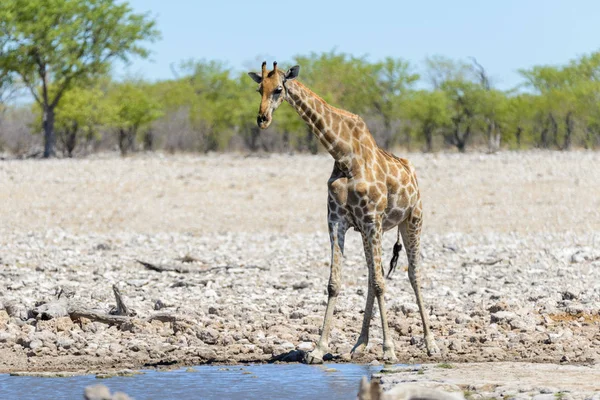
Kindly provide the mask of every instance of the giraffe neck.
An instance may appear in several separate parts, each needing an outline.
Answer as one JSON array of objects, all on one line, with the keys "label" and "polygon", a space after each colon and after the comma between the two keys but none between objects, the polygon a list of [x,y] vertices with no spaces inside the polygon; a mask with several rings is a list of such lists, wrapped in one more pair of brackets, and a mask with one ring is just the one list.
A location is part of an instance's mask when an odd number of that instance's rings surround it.
[{"label": "giraffe neck", "polygon": [[366,125],[358,116],[332,106],[328,104],[304,85],[295,80],[285,82],[287,93],[286,99],[310,128],[334,159],[344,165],[350,165],[354,156],[354,149],[353,142],[362,138],[362,131],[366,129]]}]

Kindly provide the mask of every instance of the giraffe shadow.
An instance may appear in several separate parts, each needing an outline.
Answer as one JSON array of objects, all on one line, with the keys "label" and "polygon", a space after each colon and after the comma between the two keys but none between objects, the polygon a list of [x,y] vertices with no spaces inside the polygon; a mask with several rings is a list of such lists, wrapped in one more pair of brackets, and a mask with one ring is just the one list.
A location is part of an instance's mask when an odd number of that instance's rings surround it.
[{"label": "giraffe shadow", "polygon": [[[291,351],[277,355],[274,355],[270,360],[269,358],[268,363],[283,362],[287,362],[291,363],[296,362],[300,362],[300,363],[304,362],[307,352],[300,350],[291,350]],[[335,356],[330,353],[328,353],[323,356],[323,361],[332,361],[341,357]]]}]

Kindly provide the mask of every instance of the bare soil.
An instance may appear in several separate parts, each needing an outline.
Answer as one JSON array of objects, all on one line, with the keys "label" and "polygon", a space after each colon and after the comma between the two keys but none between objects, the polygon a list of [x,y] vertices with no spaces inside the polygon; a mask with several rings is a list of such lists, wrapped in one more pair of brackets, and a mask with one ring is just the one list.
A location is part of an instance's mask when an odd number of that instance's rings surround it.
[{"label": "bare soil", "polygon": [[[289,361],[297,358],[296,350],[310,350],[318,337],[325,306],[330,246],[326,229],[326,182],[333,164],[329,156],[154,155],[137,155],[123,160],[111,154],[80,160],[0,161],[0,372],[110,369],[217,362],[269,361],[287,353]],[[600,362],[600,154],[591,152],[530,152],[490,154],[405,154],[416,166],[425,207],[423,283],[425,302],[431,309],[433,332],[443,353],[433,360],[424,353],[419,317],[402,255],[399,270],[387,286],[388,308],[400,362],[495,362],[533,362],[596,365]],[[343,270],[344,286],[336,311],[330,351],[344,361],[358,336],[366,294],[366,268],[358,234],[349,231]],[[54,302],[60,289],[73,301],[105,314],[115,305],[111,285],[118,285],[128,306],[137,312],[130,325],[120,326],[59,316],[45,320],[34,310]],[[357,362],[369,362],[382,356],[378,314],[374,315],[369,349]],[[188,273],[151,271],[135,260],[187,269]],[[384,257],[389,259],[396,232],[385,235]],[[177,322],[148,321],[159,312],[177,316]]]}]

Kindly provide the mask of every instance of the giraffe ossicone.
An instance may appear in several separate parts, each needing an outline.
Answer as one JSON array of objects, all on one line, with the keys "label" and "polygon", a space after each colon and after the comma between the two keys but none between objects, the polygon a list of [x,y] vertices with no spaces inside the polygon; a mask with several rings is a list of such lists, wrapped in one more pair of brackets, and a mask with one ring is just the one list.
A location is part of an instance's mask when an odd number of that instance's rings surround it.
[{"label": "giraffe ossicone", "polygon": [[310,128],[334,159],[334,167],[328,182],[328,224],[331,247],[331,271],[328,286],[328,299],[320,339],[313,351],[306,354],[305,361],[309,363],[321,363],[328,350],[329,339],[336,300],[340,291],[342,278],[341,271],[345,235],[348,229],[353,228],[361,233],[368,269],[368,290],[361,332],[351,354],[358,354],[368,345],[370,323],[375,298],[378,302],[383,333],[383,356],[385,361],[393,362],[397,360],[394,349],[394,343],[389,330],[384,296],[385,286],[382,264],[382,234],[386,231],[398,226],[397,246],[402,238],[408,259],[408,273],[410,282],[415,294],[423,326],[425,346],[429,355],[440,353],[430,329],[428,313],[423,304],[419,277],[422,216],[422,203],[414,168],[408,160],[397,157],[378,147],[362,118],[344,110],[331,106],[305,86],[296,80],[299,74],[299,66],[295,66],[284,72],[273,62],[273,69],[268,71],[266,62],[262,63],[261,75],[250,71],[249,76],[257,83],[261,99],[257,120],[258,127],[265,129],[272,123],[274,111],[286,100]]}]

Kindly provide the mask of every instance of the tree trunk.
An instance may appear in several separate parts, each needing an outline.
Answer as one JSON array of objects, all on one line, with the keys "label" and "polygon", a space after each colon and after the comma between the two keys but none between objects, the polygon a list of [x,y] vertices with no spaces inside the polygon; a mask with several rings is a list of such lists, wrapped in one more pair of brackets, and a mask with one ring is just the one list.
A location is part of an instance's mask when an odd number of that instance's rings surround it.
[{"label": "tree trunk", "polygon": [[521,144],[522,130],[523,130],[521,126],[519,126],[518,128],[517,126],[516,136],[517,144],[517,148],[519,149],[521,148]]},{"label": "tree trunk", "polygon": [[119,131],[118,143],[120,151],[122,156],[126,156],[128,152],[130,146],[129,145],[129,138],[130,134],[128,129],[120,128]]},{"label": "tree trunk", "polygon": [[306,143],[308,151],[312,154],[317,154],[318,152],[318,145],[315,134],[314,134],[310,128],[307,129],[307,134],[306,139],[307,139]]},{"label": "tree trunk", "polygon": [[489,121],[487,130],[488,144],[488,150],[490,153],[494,153],[498,151],[500,146],[500,135],[494,121]]},{"label": "tree trunk", "polygon": [[385,150],[389,150],[391,146],[392,142],[392,135],[391,122],[389,118],[385,116],[384,115],[383,120],[384,124],[383,147]]},{"label": "tree trunk", "polygon": [[256,152],[258,149],[258,140],[260,136],[260,131],[258,127],[254,124],[252,125],[255,125],[250,128],[250,133],[249,144],[248,142],[249,147],[252,152]]},{"label": "tree trunk", "polygon": [[405,127],[405,144],[408,152],[412,151],[411,150],[411,136],[409,126]]},{"label": "tree trunk", "polygon": [[56,141],[54,129],[55,113],[54,107],[50,106],[44,106],[43,115],[44,144],[44,150],[43,157],[46,158],[55,157],[55,141]]},{"label": "tree trunk", "polygon": [[76,146],[77,131],[78,129],[77,124],[73,124],[75,125],[71,129],[67,129],[65,133],[66,136],[65,141],[65,147],[67,151],[68,158],[72,158],[74,149]]},{"label": "tree trunk", "polygon": [[558,124],[557,124],[556,120],[552,114],[549,115],[551,129],[552,137],[552,141],[555,147],[558,148],[560,147],[558,143]]},{"label": "tree trunk", "polygon": [[566,116],[565,121],[566,129],[563,147],[562,149],[565,150],[570,150],[572,142],[572,135],[574,127],[574,122],[572,117],[572,113],[573,112],[569,111]]},{"label": "tree trunk", "polygon": [[454,134],[454,143],[457,148],[459,152],[464,153],[466,150],[466,145],[471,133],[471,127],[472,126],[468,125],[465,131],[461,136],[460,131],[460,125],[456,123]]},{"label": "tree trunk", "polygon": [[433,128],[427,125],[424,128],[424,133],[426,140],[426,151],[428,152],[432,152],[433,150]]},{"label": "tree trunk", "polygon": [[540,137],[540,147],[548,149],[547,148],[549,147],[548,140],[548,130],[549,132],[548,125],[546,124],[543,125]]},{"label": "tree trunk", "polygon": [[137,134],[137,128],[130,128],[128,132],[127,139],[127,141],[128,151],[133,152],[135,151],[135,141]]},{"label": "tree trunk", "polygon": [[286,129],[283,133],[282,137],[283,145],[284,148],[282,149],[286,152],[290,152],[291,151],[290,144],[290,134]]},{"label": "tree trunk", "polygon": [[145,151],[151,151],[153,150],[154,140],[154,133],[152,129],[150,127],[144,134],[143,142],[143,146]]}]

